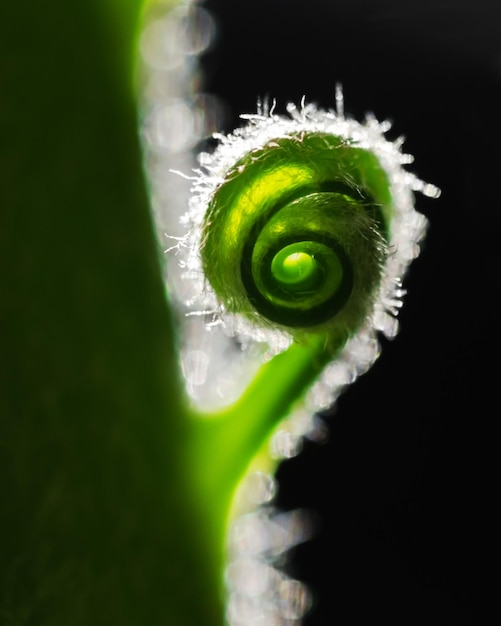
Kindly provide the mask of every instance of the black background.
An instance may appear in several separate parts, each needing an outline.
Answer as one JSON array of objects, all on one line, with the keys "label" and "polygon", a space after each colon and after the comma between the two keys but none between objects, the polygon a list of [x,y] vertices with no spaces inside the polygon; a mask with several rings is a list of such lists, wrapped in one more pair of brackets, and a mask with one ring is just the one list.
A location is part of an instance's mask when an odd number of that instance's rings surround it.
[{"label": "black background", "polygon": [[447,0],[212,0],[205,3],[218,24],[217,42],[203,59],[204,89],[221,97],[226,105],[226,131],[240,124],[237,115],[255,111],[257,97],[277,98],[277,112],[284,112],[288,100],[299,104],[301,97],[332,109],[336,82],[343,82],[346,112],[360,120],[367,111],[394,122],[388,138],[406,135],[405,150],[416,156],[412,171],[443,190],[438,201],[417,196],[417,208],[429,218],[430,228],[422,254],[414,263],[404,285],[409,291],[400,317],[401,331],[393,342],[383,341],[382,356],[373,367],[341,396],[335,412],[327,418],[330,435],[327,445],[307,444],[300,456],[281,465],[278,504],[286,509],[304,507],[317,511],[320,524],[314,539],[295,550],[291,572],[314,590],[314,607],[304,622],[305,626],[368,624],[492,624],[499,620],[498,595],[499,555],[496,544],[499,531],[498,501],[500,316],[501,110],[501,4],[496,0],[459,1]]}]

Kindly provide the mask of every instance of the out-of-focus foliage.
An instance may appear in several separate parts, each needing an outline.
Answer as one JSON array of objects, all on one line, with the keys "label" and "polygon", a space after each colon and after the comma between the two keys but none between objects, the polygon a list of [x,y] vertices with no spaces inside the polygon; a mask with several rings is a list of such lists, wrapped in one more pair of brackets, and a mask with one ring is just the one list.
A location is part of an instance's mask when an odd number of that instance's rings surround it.
[{"label": "out-of-focus foliage", "polygon": [[0,13],[1,138],[0,145],[0,333],[1,337],[0,414],[0,624],[9,625],[62,626],[168,624],[179,626],[218,625],[222,623],[218,568],[192,488],[180,445],[187,423],[181,406],[168,310],[161,275],[161,260],[150,218],[138,139],[133,73],[136,37],[141,7],[139,0],[51,0],[43,3],[3,3]]}]

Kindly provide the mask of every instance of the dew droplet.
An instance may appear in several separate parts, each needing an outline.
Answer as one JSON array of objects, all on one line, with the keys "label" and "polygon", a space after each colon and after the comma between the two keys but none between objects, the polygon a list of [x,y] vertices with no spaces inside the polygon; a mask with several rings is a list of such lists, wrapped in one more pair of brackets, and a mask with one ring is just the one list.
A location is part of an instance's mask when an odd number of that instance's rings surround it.
[{"label": "dew droplet", "polygon": [[186,380],[189,385],[198,386],[203,385],[206,381],[209,362],[209,357],[204,351],[198,350],[191,350],[181,354],[181,368]]},{"label": "dew droplet", "polygon": [[246,478],[245,491],[248,500],[256,504],[263,504],[272,500],[276,492],[277,485],[275,480],[271,475],[258,471],[252,473]]},{"label": "dew droplet", "polygon": [[300,452],[302,446],[302,442],[301,438],[288,431],[280,430],[274,434],[271,441],[271,453],[273,457],[277,459],[284,458],[292,458]]},{"label": "dew droplet", "polygon": [[279,597],[279,605],[281,614],[287,619],[297,620],[303,617],[307,611],[311,608],[311,596],[304,584],[299,581],[291,579],[286,579],[281,582],[278,589]]}]

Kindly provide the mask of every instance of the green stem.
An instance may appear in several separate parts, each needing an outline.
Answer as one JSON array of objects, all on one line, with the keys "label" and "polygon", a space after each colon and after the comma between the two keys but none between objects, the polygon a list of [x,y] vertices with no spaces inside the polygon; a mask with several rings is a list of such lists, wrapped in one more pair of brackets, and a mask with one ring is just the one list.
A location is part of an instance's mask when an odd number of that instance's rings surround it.
[{"label": "green stem", "polygon": [[[215,541],[223,541],[236,488],[252,462],[279,423],[290,413],[296,403],[298,403],[329,361],[333,360],[345,341],[334,351],[324,335],[315,335],[302,344],[294,343],[284,352],[276,356],[262,366],[253,380],[241,397],[232,405],[218,413],[206,414],[194,412],[192,416],[194,461],[191,466],[200,470],[194,480],[199,484],[201,498],[212,502],[212,509],[218,516],[212,521]],[[225,451],[217,456],[213,451]]]}]

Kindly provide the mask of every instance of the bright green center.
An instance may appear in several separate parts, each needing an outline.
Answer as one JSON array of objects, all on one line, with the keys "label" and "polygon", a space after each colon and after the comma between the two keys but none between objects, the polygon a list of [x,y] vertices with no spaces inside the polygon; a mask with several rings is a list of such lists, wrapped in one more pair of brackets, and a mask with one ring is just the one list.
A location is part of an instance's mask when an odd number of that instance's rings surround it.
[{"label": "bright green center", "polygon": [[287,246],[275,255],[272,261],[271,267],[271,271],[274,278],[281,286],[290,290],[303,290],[313,288],[318,282],[322,275],[322,270],[315,259],[314,255],[304,251],[299,248],[298,243]]}]

